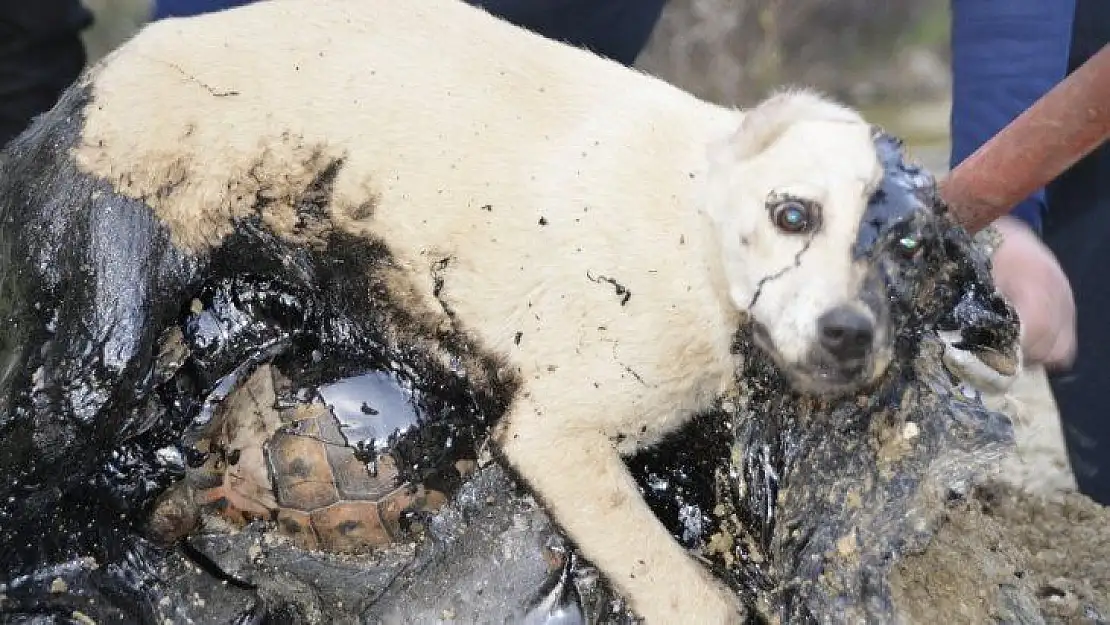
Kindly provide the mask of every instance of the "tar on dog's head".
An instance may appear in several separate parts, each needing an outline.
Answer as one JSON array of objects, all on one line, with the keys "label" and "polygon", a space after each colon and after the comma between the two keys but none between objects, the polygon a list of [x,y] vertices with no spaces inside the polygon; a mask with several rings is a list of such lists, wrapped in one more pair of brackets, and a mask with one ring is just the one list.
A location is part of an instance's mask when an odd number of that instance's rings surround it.
[{"label": "tar on dog's head", "polygon": [[802,90],[777,94],[746,113],[738,131],[709,150],[707,210],[719,235],[730,299],[752,322],[755,341],[805,390],[824,393],[850,392],[879,378],[892,360],[896,324],[906,320],[891,313],[890,275],[924,273],[929,239],[938,235],[940,218],[927,204],[920,189],[932,180],[905,167],[898,142],[876,132],[855,111]]}]

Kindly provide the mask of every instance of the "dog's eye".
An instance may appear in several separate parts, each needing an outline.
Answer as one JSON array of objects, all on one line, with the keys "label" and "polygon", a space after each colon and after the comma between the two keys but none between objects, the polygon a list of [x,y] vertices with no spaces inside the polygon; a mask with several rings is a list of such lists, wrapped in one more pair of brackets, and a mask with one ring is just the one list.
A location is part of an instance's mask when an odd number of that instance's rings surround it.
[{"label": "dog's eye", "polygon": [[921,250],[923,241],[921,236],[917,234],[908,234],[898,239],[896,243],[896,247],[901,254],[908,258],[914,258]]},{"label": "dog's eye", "polygon": [[792,234],[804,233],[813,230],[817,224],[817,216],[813,207],[797,200],[787,200],[774,206],[772,212],[772,218],[775,225],[781,231]]}]

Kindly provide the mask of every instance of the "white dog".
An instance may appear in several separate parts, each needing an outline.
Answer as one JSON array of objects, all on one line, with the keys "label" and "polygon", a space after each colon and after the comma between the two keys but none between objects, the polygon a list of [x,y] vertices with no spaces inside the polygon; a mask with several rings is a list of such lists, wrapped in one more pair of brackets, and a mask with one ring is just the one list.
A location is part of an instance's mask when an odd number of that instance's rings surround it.
[{"label": "white dog", "polygon": [[[673,540],[642,499],[620,456],[651,444],[713,404],[734,382],[739,358],[730,349],[740,323],[754,320],[761,345],[804,386],[830,392],[855,388],[880,376],[890,357],[882,294],[869,287],[867,262],[853,253],[861,218],[882,175],[869,127],[856,112],[806,92],[781,93],[746,112],[713,106],[649,76],[519,29],[455,0],[274,0],[203,17],[156,22],[89,72],[81,143],[73,154],[82,172],[106,181],[121,195],[141,200],[160,218],[178,249],[203,260],[249,219],[275,238],[327,254],[338,236],[374,244],[383,255],[363,258],[369,303],[390,302],[391,339],[466,370],[473,385],[503,399],[495,440],[498,450],[581,550],[650,623],[726,623],[740,620],[740,603]],[[326,177],[317,211],[305,211],[302,191]]]}]

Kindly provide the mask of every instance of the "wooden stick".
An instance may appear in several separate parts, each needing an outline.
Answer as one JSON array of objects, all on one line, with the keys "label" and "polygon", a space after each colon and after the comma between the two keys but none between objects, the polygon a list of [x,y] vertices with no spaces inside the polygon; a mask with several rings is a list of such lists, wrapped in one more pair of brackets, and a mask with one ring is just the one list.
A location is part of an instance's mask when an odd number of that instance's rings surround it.
[{"label": "wooden stick", "polygon": [[958,220],[973,234],[1007,213],[1019,202],[1063,173],[1072,165],[1102,145],[1110,135],[1110,45],[1107,45],[955,168],[940,184],[940,192]]}]

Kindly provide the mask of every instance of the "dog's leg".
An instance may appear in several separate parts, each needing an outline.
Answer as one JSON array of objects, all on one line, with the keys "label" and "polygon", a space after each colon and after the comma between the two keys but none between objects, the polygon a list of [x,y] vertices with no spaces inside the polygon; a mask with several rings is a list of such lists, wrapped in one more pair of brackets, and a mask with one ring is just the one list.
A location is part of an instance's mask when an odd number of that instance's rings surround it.
[{"label": "dog's leg", "polygon": [[557,415],[511,414],[499,435],[501,451],[585,557],[591,561],[629,601],[633,609],[650,624],[694,623],[708,625],[740,622],[739,602],[676,542],[646,504],[612,442],[598,430],[568,427]]}]

